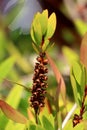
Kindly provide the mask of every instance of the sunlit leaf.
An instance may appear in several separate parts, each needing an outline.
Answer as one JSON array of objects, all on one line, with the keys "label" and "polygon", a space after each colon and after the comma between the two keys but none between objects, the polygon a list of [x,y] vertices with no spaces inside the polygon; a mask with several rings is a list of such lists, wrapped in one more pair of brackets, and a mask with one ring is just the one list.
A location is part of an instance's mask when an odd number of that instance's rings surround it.
[{"label": "sunlit leaf", "polygon": [[[85,66],[87,70],[87,33],[86,33],[83,38],[81,45],[80,52],[80,59],[81,61]],[[86,30],[87,30],[87,29],[86,28]]]},{"label": "sunlit leaf", "polygon": [[0,65],[0,82],[5,78],[12,68],[15,62],[15,58],[13,57],[11,57],[7,59],[2,63]]},{"label": "sunlit leaf", "polygon": [[[11,90],[8,95],[6,99],[6,102],[12,106],[12,107],[17,108],[21,99],[21,96],[24,88],[19,86],[20,85],[15,85]],[[16,95],[16,96],[15,97],[15,95]]]},{"label": "sunlit leaf", "polygon": [[39,20],[41,25],[42,35],[45,35],[47,29],[48,21],[48,10],[44,10],[40,16]]},{"label": "sunlit leaf", "polygon": [[43,123],[43,127],[47,130],[54,130],[54,129],[50,121],[49,122],[49,118],[48,120],[44,115],[42,118]]},{"label": "sunlit leaf", "polygon": [[31,26],[31,35],[33,42],[39,45],[41,44],[42,39],[42,35],[41,24],[39,20],[41,15],[39,12],[35,15],[35,16]]},{"label": "sunlit leaf", "polygon": [[37,45],[33,43],[32,44],[32,45],[35,51],[39,54],[39,49]]},{"label": "sunlit leaf", "polygon": [[36,43],[35,37],[34,34],[34,30],[32,26],[30,33],[31,33],[31,37],[34,43]]},{"label": "sunlit leaf", "polygon": [[74,62],[72,69],[73,69],[73,73],[75,77],[75,78],[77,81],[79,85],[81,85],[82,79],[82,67],[80,63],[76,62]]},{"label": "sunlit leaf", "polygon": [[55,31],[56,27],[56,17],[55,13],[52,13],[49,18],[48,21],[47,31],[45,37],[45,39],[50,39],[53,35]]},{"label": "sunlit leaf", "polygon": [[39,22],[39,20],[36,20],[38,21],[34,23],[34,28],[33,26],[35,40],[38,45],[40,45],[42,40],[42,35],[41,26]]},{"label": "sunlit leaf", "polygon": [[79,84],[80,88],[78,89],[81,89],[81,93],[83,96],[84,92],[84,91],[86,83],[86,79],[87,73],[86,75],[86,70],[83,64],[76,62],[74,62],[74,64],[72,68],[73,70],[73,74],[77,83]]},{"label": "sunlit leaf", "polygon": [[70,75],[71,81],[71,82],[73,90],[74,97],[77,104],[80,105],[79,103],[78,94],[76,82],[72,74]]},{"label": "sunlit leaf", "polygon": [[14,121],[18,123],[21,123],[26,124],[27,122],[27,118],[25,117],[20,113],[13,108],[8,104],[5,102],[1,100],[0,101],[0,107],[4,114],[9,118]]},{"label": "sunlit leaf", "polygon": [[45,39],[43,46],[42,47],[42,51],[45,52],[48,47],[49,43],[49,42],[48,38],[46,41]]},{"label": "sunlit leaf", "polygon": [[[41,126],[37,125],[36,128],[36,130],[47,130]],[[32,130],[33,130],[33,129],[32,128]]]},{"label": "sunlit leaf", "polygon": [[34,123],[30,121],[28,124],[28,130],[36,130],[36,124],[34,124]]},{"label": "sunlit leaf", "polygon": [[11,120],[10,119],[5,128],[5,130],[20,130],[18,129],[23,130],[24,130],[25,126],[25,124],[15,123]]},{"label": "sunlit leaf", "polygon": [[[60,87],[60,92],[62,96],[64,103],[65,105],[66,103],[66,89],[64,80],[57,67],[51,57],[47,54],[47,57],[49,61],[49,63],[55,75],[57,82],[59,86],[57,87]],[[59,85],[59,83],[60,83],[60,84]]]},{"label": "sunlit leaf", "polygon": [[9,121],[6,126],[5,129],[6,130],[11,130],[9,129],[14,130],[14,124],[12,120],[9,120]]}]

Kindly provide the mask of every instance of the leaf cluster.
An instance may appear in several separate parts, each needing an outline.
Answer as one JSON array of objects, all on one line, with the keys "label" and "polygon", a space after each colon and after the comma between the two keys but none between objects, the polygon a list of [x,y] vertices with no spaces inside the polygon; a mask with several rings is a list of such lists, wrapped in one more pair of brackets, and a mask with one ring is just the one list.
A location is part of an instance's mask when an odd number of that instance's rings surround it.
[{"label": "leaf cluster", "polygon": [[43,53],[47,48],[48,47],[50,38],[52,37],[55,31],[56,27],[56,17],[55,13],[52,13],[48,19],[48,10],[45,10],[41,13],[38,12],[35,16],[31,26],[31,35],[33,42],[34,49],[38,52],[39,50],[39,53],[42,49]]}]

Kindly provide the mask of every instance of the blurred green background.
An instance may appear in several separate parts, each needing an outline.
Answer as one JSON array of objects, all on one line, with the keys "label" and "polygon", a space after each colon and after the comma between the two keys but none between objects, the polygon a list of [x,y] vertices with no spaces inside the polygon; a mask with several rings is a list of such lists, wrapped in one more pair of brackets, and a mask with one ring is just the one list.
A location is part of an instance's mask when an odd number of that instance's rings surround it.
[{"label": "blurred green background", "polygon": [[[67,101],[72,104],[68,107],[71,107],[74,100],[69,76],[70,74],[70,68],[72,65],[74,60],[78,60],[79,56],[81,40],[87,29],[87,1],[85,0],[75,0],[77,1],[71,0],[31,0],[33,1],[27,0],[2,0],[4,1],[0,1],[0,98],[5,100],[15,108],[18,108],[25,116],[29,116],[27,114],[27,109],[29,105],[28,99],[31,94],[25,91],[21,86],[15,85],[7,80],[5,79],[8,79],[15,82],[23,84],[28,87],[32,87],[32,76],[34,71],[34,67],[35,59],[37,55],[32,46],[32,41],[30,35],[30,29],[31,23],[35,14],[38,11],[42,12],[41,11],[45,9],[48,9],[49,13],[55,12],[57,17],[57,26],[56,31],[52,39],[51,38],[51,43],[55,43],[53,47],[49,48],[48,53],[53,59],[58,68],[63,76],[66,84],[66,89]],[[54,95],[57,86],[57,82],[51,69],[48,65],[49,69],[48,90],[51,95]],[[1,125],[0,128],[4,129],[8,122],[8,119],[2,114],[0,114],[0,124],[5,123],[5,125]],[[63,106],[64,104],[60,100],[60,105],[61,111],[63,110]],[[8,125],[7,128],[9,128]]]}]

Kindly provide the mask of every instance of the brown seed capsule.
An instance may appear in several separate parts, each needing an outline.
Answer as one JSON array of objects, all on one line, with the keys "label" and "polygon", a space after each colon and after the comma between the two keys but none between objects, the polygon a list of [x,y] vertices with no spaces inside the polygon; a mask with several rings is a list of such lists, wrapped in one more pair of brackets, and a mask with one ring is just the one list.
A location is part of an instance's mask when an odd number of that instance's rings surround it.
[{"label": "brown seed capsule", "polygon": [[37,97],[37,92],[34,92],[33,95]]},{"label": "brown seed capsule", "polygon": [[40,53],[40,57],[45,57],[46,53],[44,52],[45,53]]},{"label": "brown seed capsule", "polygon": [[44,107],[44,103],[40,103],[39,107],[40,105],[40,107]]},{"label": "brown seed capsule", "polygon": [[39,69],[35,69],[35,70],[36,73],[34,74],[38,74],[39,73]]},{"label": "brown seed capsule", "polygon": [[44,78],[45,81],[49,78],[45,75]]},{"label": "brown seed capsule", "polygon": [[47,83],[43,82],[42,84],[41,82],[41,86],[43,89],[44,85],[45,87]]},{"label": "brown seed capsule", "polygon": [[45,66],[44,69],[44,73],[48,73],[48,70]]},{"label": "brown seed capsule", "polygon": [[38,107],[39,103],[38,101],[34,101],[33,104],[34,107]]},{"label": "brown seed capsule", "polygon": [[41,88],[37,88],[37,92],[41,93],[42,92]]},{"label": "brown seed capsule", "polygon": [[37,61],[41,63],[42,62],[42,58],[41,57],[37,57]]},{"label": "brown seed capsule", "polygon": [[33,96],[31,96],[30,100],[32,103],[33,99]]},{"label": "brown seed capsule", "polygon": [[37,113],[39,108],[44,106],[44,103],[46,91],[47,84],[46,81],[48,78],[45,73],[49,72],[48,71],[48,69],[44,66],[48,64],[48,59],[44,59],[45,57],[45,53],[40,53],[39,57],[37,57],[37,63],[35,65],[34,74],[33,79],[32,92],[31,90],[32,94],[31,99],[30,98],[31,104],[31,106],[34,108],[35,112],[36,113]]},{"label": "brown seed capsule", "polygon": [[36,81],[35,82],[39,84],[40,84],[40,79],[36,79]]},{"label": "brown seed capsule", "polygon": [[44,59],[43,62],[44,65],[47,65],[48,63],[48,59]]},{"label": "brown seed capsule", "polygon": [[43,77],[45,75],[41,73],[40,75],[39,73],[39,77]]}]

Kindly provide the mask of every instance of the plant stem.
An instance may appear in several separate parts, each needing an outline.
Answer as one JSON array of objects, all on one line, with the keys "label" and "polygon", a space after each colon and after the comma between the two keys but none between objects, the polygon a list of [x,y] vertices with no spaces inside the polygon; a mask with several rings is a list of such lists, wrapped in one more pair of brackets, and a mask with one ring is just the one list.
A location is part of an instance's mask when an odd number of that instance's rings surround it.
[{"label": "plant stem", "polygon": [[36,113],[35,112],[36,124],[38,124],[38,114]]}]

